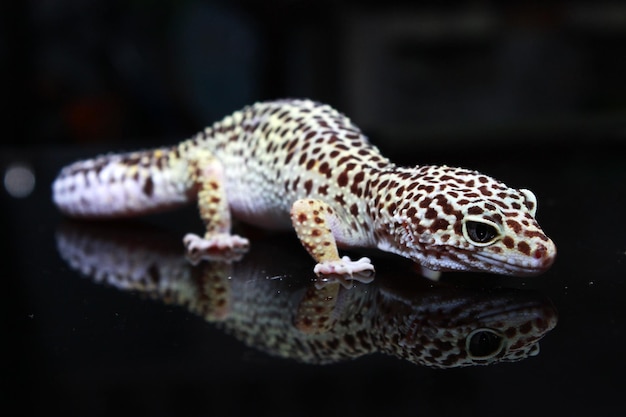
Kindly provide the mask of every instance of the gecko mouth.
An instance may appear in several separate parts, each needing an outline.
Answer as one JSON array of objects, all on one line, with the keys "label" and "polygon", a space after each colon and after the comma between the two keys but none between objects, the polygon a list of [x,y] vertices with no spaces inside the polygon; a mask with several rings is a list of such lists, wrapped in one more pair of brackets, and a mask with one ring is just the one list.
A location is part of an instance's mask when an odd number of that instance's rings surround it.
[{"label": "gecko mouth", "polygon": [[509,256],[493,254],[477,253],[470,254],[469,256],[477,258],[479,261],[487,263],[495,268],[499,268],[511,274],[532,276],[541,274],[547,271],[552,265],[556,256],[556,249],[549,250],[544,246],[542,250],[535,251],[532,256]]},{"label": "gecko mouth", "polygon": [[533,276],[538,275],[544,272],[550,267],[554,260],[554,256],[549,258],[519,257],[480,253],[460,248],[448,246],[438,248],[446,254],[442,257],[448,259],[443,261],[441,256],[436,255],[430,259],[429,268],[436,270],[461,271],[466,270],[470,270],[478,272],[486,272],[517,276]]},{"label": "gecko mouth", "polygon": [[479,253],[474,253],[469,256],[473,257],[484,263],[486,263],[494,269],[500,270],[497,272],[522,276],[531,276],[540,274],[544,272],[549,268],[553,261],[553,257],[547,262],[542,258],[538,259],[533,257],[524,257],[523,259],[507,256],[501,256],[487,255]]}]

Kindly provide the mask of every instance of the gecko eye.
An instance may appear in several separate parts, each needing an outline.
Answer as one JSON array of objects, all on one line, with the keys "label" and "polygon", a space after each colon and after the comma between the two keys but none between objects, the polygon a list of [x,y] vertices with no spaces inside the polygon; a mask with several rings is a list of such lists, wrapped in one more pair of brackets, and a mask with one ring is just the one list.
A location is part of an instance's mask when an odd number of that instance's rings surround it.
[{"label": "gecko eye", "polygon": [[493,357],[502,351],[504,344],[504,338],[497,332],[488,328],[480,328],[482,329],[477,329],[470,333],[466,339],[466,349],[469,356],[474,359],[485,359]]},{"label": "gecko eye", "polygon": [[477,221],[473,220],[467,220],[463,226],[463,232],[466,239],[471,243],[477,246],[486,246],[494,242],[499,235],[499,230],[496,225],[484,220]]}]

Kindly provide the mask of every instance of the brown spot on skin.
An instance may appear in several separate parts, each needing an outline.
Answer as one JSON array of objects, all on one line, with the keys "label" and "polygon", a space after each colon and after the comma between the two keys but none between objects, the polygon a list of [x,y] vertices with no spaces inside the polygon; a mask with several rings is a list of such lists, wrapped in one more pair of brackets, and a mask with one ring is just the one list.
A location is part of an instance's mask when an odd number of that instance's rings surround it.
[{"label": "brown spot on skin", "polygon": [[[351,156],[349,155],[347,155],[341,158],[337,161],[337,166],[341,166],[347,161],[351,159]],[[340,146],[338,145],[337,145],[338,147]]]},{"label": "brown spot on skin", "polygon": [[391,203],[388,207],[388,211],[390,215],[393,215],[397,207],[397,204],[395,203]]},{"label": "brown spot on skin", "polygon": [[362,171],[360,171],[355,174],[353,181],[354,184],[357,184],[364,180],[365,173]]},{"label": "brown spot on skin", "polygon": [[549,239],[543,233],[536,231],[525,231],[524,234],[524,236],[531,238],[538,238],[543,241],[548,241]]},{"label": "brown spot on skin", "polygon": [[358,214],[358,207],[356,203],[354,204],[352,204],[350,208],[350,212],[353,216],[357,216]]},{"label": "brown spot on skin", "polygon": [[[503,209],[509,209],[509,208],[504,202],[498,201],[497,200],[492,202],[497,205]],[[516,216],[516,214],[514,211],[512,214],[504,212],[503,214],[506,216]]]},{"label": "brown spot on skin", "polygon": [[406,187],[407,191],[411,191],[415,189],[419,184],[416,182],[411,183],[407,188]]},{"label": "brown spot on skin", "polygon": [[345,201],[343,197],[343,194],[338,194],[340,195],[335,196],[334,200],[341,205],[344,206],[346,205]]},{"label": "brown spot on skin", "polygon": [[473,215],[479,215],[484,213],[484,210],[481,208],[477,206],[473,206],[468,209],[468,214]]},{"label": "brown spot on skin", "polygon": [[300,213],[297,218],[299,223],[304,223],[307,219],[307,217],[305,213]]},{"label": "brown spot on skin", "polygon": [[323,162],[319,165],[318,169],[320,173],[327,176],[328,177],[330,177],[330,174],[331,170],[329,165],[328,162]]},{"label": "brown spot on skin", "polygon": [[525,242],[523,241],[518,243],[517,247],[519,251],[528,256],[530,255],[530,250],[531,252],[530,246]]},{"label": "brown spot on skin", "polygon": [[320,195],[324,195],[324,196],[328,195],[328,191],[329,185],[323,185],[318,188],[318,192]]},{"label": "brown spot on skin", "polygon": [[453,205],[449,203],[446,197],[442,195],[440,195],[436,197],[436,198],[440,207],[441,207],[443,212],[448,215],[452,214],[456,211],[455,210]]},{"label": "brown spot on skin", "polygon": [[454,231],[458,236],[462,235],[462,222],[460,221],[456,221],[454,225]]},{"label": "brown spot on skin", "polygon": [[427,197],[426,197],[420,201],[419,206],[422,208],[427,208],[433,200],[431,198]]},{"label": "brown spot on skin", "polygon": [[406,213],[409,218],[415,218],[415,217],[417,213],[417,209],[416,211],[415,207],[410,207],[407,211],[407,213]]},{"label": "brown spot on skin", "polygon": [[310,170],[315,166],[317,160],[311,159],[307,162],[306,167],[307,168],[305,169]]},{"label": "brown spot on skin", "polygon": [[437,216],[437,211],[432,208],[428,208],[425,214],[425,218],[430,219],[435,219]]},{"label": "brown spot on skin", "polygon": [[304,184],[305,191],[307,195],[310,194],[313,184],[312,180],[307,180]]},{"label": "brown spot on skin", "polygon": [[449,223],[447,220],[443,219],[436,219],[432,224],[429,229],[433,232],[435,232],[439,230],[445,230],[449,227]]},{"label": "brown spot on skin", "polygon": [[347,185],[348,181],[348,176],[346,172],[345,171],[341,173],[337,179],[337,182],[339,186],[344,187]]},{"label": "brown spot on skin", "polygon": [[144,194],[151,197],[153,195],[154,189],[154,184],[151,178],[149,177],[148,177],[145,182],[142,189]]},{"label": "brown spot on skin", "polygon": [[518,233],[522,230],[522,226],[516,221],[511,219],[507,220],[506,219],[506,223],[516,234]]},{"label": "brown spot on skin", "polygon": [[507,236],[503,238],[502,242],[506,248],[511,249],[514,247],[515,243],[513,239],[509,236]]},{"label": "brown spot on skin", "polygon": [[487,186],[483,185],[484,186],[479,187],[479,190],[483,195],[488,197],[493,195],[493,192],[489,190]]}]

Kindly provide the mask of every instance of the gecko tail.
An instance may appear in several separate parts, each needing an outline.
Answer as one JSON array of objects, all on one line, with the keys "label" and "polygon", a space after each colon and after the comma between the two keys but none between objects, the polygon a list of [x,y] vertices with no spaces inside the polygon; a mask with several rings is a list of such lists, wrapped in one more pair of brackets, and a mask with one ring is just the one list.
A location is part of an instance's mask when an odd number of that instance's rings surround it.
[{"label": "gecko tail", "polygon": [[194,200],[193,188],[188,180],[189,172],[187,165],[179,156],[176,148],[164,148],[150,151],[106,155],[91,159],[76,162],[63,168],[52,185],[53,200],[59,210],[70,217],[95,218],[112,218],[127,217],[161,211],[184,205]]}]

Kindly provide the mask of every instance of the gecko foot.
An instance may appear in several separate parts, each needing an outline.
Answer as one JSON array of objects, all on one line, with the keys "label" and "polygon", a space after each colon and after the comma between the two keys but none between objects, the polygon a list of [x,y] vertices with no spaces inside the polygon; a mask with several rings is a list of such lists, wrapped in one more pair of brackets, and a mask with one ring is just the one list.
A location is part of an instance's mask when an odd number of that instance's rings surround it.
[{"label": "gecko foot", "polygon": [[318,281],[316,287],[321,288],[331,283],[336,282],[340,283],[347,288],[352,288],[352,281],[357,281],[363,283],[371,283],[374,279],[375,271],[370,259],[365,257],[353,262],[348,256],[345,256],[338,260],[319,263],[315,266],[314,271],[318,277]]},{"label": "gecko foot", "polygon": [[217,233],[208,235],[203,238],[197,235],[189,233],[183,238],[183,242],[186,248],[187,252],[186,256],[192,264],[196,264],[203,260],[213,261],[220,260],[235,261],[240,260],[249,247],[249,240],[236,235],[232,235],[225,233]]}]

